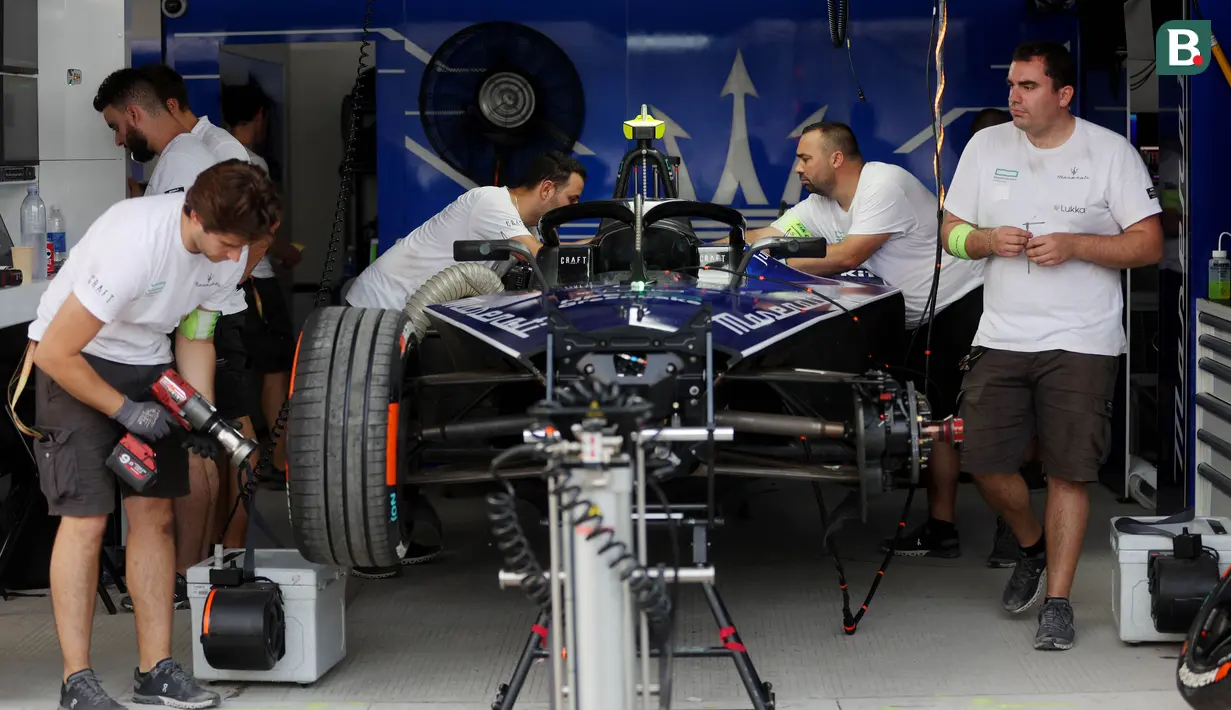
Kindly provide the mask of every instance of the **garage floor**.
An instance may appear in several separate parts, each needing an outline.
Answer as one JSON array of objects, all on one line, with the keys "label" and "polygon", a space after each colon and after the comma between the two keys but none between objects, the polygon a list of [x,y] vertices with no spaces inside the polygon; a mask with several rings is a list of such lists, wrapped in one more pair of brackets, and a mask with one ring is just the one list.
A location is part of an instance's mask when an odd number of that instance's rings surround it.
[{"label": "garage floor", "polygon": [[[1129,646],[1118,640],[1112,618],[1108,519],[1117,514],[1142,514],[1140,507],[1119,505],[1105,488],[1095,487],[1091,527],[1073,596],[1078,622],[1077,647],[1069,652],[1040,653],[1030,646],[1037,625],[1032,613],[1006,619],[997,601],[1010,571],[984,567],[995,520],[970,486],[962,487],[959,523],[965,545],[963,558],[947,561],[900,559],[893,563],[856,635],[848,637],[841,630],[841,600],[832,561],[819,553],[817,511],[806,484],[782,483],[776,492],[753,499],[752,516],[714,535],[712,554],[721,592],[762,677],[773,684],[780,708],[816,710],[1103,708],[1122,710],[1182,710],[1187,707],[1174,689],[1175,645]],[[348,580],[348,658],[313,686],[221,685],[227,708],[355,708],[423,710],[486,710],[513,668],[534,616],[521,592],[497,588],[498,559],[483,523],[481,501],[472,498],[441,501],[448,532],[448,554],[428,566],[406,569],[400,578],[381,581]],[[0,709],[56,707],[61,666],[48,598],[23,598],[0,604]],[[678,660],[674,708],[749,708],[731,663],[721,660]],[[893,528],[906,494],[898,493],[877,502],[869,526],[848,525],[839,538],[855,607],[860,603],[879,563],[876,541]],[[100,604],[95,626],[94,663],[107,688],[123,701],[130,693],[136,641],[130,615],[107,616]],[[709,645],[717,634],[700,590],[684,587],[681,623],[684,644]],[[546,669],[533,669],[520,708],[544,708]],[[176,654],[190,661],[190,611],[176,612]],[[284,493],[261,491],[261,509],[285,517]]]}]

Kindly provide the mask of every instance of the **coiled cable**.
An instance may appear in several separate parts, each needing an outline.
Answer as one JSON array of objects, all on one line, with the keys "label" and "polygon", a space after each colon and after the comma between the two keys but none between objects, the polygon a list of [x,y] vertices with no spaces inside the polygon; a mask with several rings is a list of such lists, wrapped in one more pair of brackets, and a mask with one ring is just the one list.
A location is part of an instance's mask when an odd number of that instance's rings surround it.
[{"label": "coiled cable", "polygon": [[847,42],[849,13],[849,0],[827,0],[828,18],[831,42],[834,48],[840,48]]}]

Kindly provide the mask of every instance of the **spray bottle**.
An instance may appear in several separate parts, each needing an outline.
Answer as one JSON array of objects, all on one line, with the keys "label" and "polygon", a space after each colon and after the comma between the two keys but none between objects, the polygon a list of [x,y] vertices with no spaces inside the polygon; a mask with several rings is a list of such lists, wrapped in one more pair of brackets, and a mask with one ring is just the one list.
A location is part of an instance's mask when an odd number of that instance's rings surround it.
[{"label": "spray bottle", "polygon": [[1209,264],[1208,281],[1208,299],[1213,300],[1226,300],[1231,299],[1231,263],[1228,259],[1227,251],[1223,250],[1222,238],[1231,234],[1223,231],[1219,236],[1217,250],[1213,251]]}]

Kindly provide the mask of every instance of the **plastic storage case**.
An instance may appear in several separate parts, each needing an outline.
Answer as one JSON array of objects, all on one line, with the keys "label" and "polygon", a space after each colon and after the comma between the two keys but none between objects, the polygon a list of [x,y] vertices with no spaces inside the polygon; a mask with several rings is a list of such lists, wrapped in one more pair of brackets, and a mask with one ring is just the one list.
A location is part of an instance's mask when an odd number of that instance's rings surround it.
[{"label": "plastic storage case", "polygon": [[[212,557],[188,569],[187,578],[193,628],[193,674],[200,680],[290,682],[305,684],[315,682],[346,656],[345,624],[345,588],[346,572],[344,568],[307,562],[296,550],[259,549],[254,551],[256,576],[270,579],[281,588],[286,622],[285,655],[270,671],[239,671],[213,668],[206,661],[200,641],[205,601],[210,591],[209,572],[216,560]],[[233,565],[243,567],[244,550],[225,550],[224,560],[234,555]]]},{"label": "plastic storage case", "polygon": [[[1117,517],[1111,520],[1111,541],[1115,567],[1112,589],[1112,608],[1120,639],[1129,643],[1152,642],[1182,642],[1186,635],[1161,633],[1156,630],[1151,614],[1151,595],[1149,585],[1149,557],[1152,550],[1169,554],[1172,550],[1172,539],[1165,536],[1121,533],[1114,528]],[[1191,522],[1165,525],[1160,527],[1178,535],[1187,527],[1189,533],[1202,535],[1201,545],[1216,551],[1219,557],[1219,571],[1224,574],[1231,563],[1231,519],[1220,517],[1198,517]],[[1164,519],[1160,516],[1127,516],[1143,523],[1152,524]]]}]

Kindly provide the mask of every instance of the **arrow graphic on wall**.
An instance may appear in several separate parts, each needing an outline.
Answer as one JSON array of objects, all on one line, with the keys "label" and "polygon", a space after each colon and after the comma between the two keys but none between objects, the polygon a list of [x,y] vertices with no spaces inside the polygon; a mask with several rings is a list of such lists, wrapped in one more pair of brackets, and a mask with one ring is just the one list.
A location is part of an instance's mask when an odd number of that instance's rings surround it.
[{"label": "arrow graphic on wall", "polygon": [[728,205],[733,202],[737,188],[741,189],[747,204],[767,204],[768,202],[760,185],[750,151],[746,117],[745,96],[758,97],[742,57],[742,51],[737,50],[734,64],[719,97],[734,96],[731,132],[725,166],[713,202]]},{"label": "arrow graphic on wall", "polygon": [[689,172],[678,142],[679,139],[691,139],[690,135],[671,118],[655,106],[650,106],[650,112],[655,118],[664,121],[664,142],[666,146],[668,155],[680,156],[678,179],[678,188],[679,198],[685,200],[696,200],[696,192],[691,180]]},{"label": "arrow graphic on wall", "polygon": [[[781,199],[789,205],[797,204],[801,200],[802,192],[802,184],[793,170],[794,163]],[[788,141],[800,138],[804,130],[809,124],[822,121],[829,105],[825,105],[802,121],[787,137]]]}]

